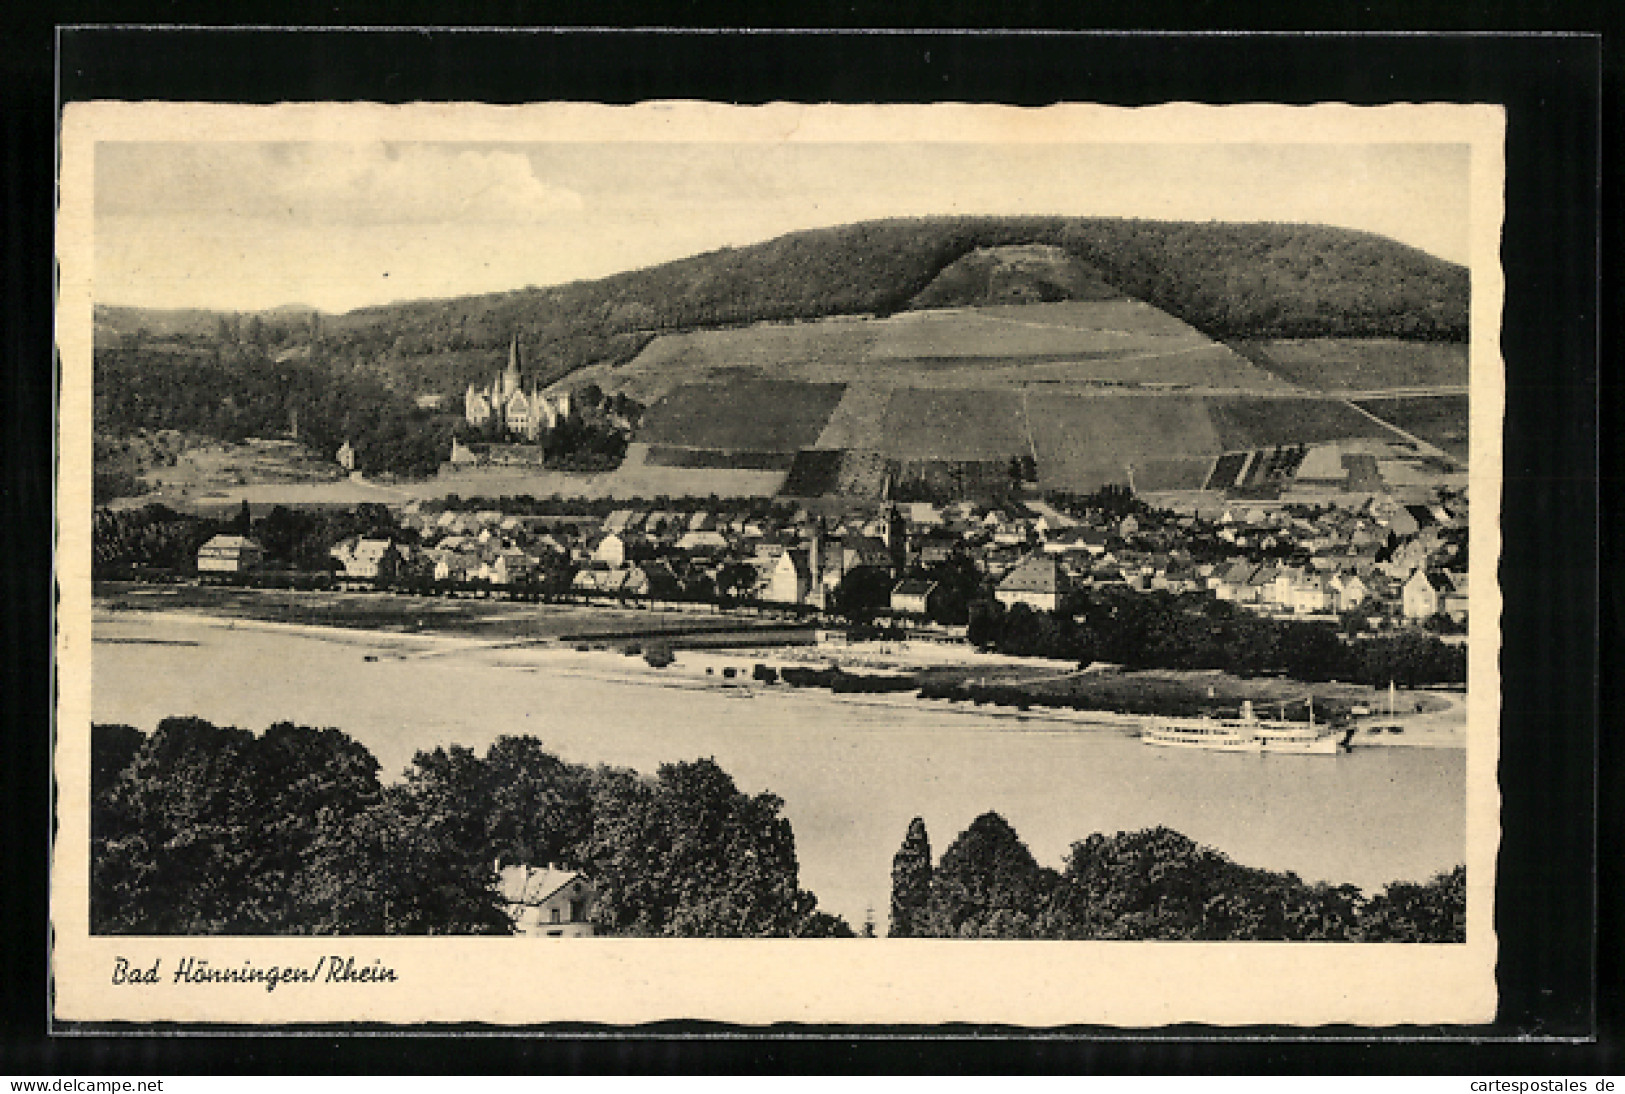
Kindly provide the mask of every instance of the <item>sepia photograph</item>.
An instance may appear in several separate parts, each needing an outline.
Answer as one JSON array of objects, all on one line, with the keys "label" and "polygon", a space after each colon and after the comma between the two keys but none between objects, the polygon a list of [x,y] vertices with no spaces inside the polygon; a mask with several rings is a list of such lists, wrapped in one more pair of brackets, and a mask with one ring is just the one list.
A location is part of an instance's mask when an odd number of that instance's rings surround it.
[{"label": "sepia photograph", "polygon": [[[52,892],[59,1014],[135,1021],[725,1020],[1101,1022],[1487,1020],[1494,1012],[1499,503],[1501,118],[1495,107],[743,107],[700,103],[268,107],[71,103],[63,134],[61,533],[59,826]],[[574,994],[493,990],[474,968],[591,985]]]}]

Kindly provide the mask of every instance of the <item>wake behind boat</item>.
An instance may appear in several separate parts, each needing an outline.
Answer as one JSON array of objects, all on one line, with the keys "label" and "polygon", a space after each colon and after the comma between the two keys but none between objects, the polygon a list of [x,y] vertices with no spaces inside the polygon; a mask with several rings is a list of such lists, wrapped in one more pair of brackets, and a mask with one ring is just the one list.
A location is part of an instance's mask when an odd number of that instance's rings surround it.
[{"label": "wake behind boat", "polygon": [[1353,730],[1341,732],[1314,724],[1312,707],[1308,724],[1256,718],[1251,701],[1244,700],[1239,717],[1228,718],[1167,719],[1145,729],[1140,736],[1143,743],[1156,746],[1194,748],[1218,751],[1295,753],[1300,754],[1335,755],[1346,747]]}]

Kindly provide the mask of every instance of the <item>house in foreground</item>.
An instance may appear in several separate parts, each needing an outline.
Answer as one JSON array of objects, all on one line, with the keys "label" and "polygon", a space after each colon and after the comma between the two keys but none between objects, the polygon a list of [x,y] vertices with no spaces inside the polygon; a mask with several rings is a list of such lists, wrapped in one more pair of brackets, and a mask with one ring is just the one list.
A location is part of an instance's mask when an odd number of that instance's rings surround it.
[{"label": "house in foreground", "polygon": [[596,886],[579,872],[555,867],[537,867],[516,864],[499,866],[497,887],[507,913],[513,922],[515,934],[533,937],[591,937],[595,931],[589,918],[596,898]]}]

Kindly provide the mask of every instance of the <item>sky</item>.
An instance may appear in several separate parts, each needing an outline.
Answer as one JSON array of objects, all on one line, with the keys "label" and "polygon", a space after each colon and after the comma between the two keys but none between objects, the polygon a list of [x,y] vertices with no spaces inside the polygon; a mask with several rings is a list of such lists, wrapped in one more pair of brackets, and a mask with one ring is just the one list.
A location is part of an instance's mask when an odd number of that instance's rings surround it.
[{"label": "sky", "polygon": [[553,143],[102,141],[95,154],[95,296],[99,303],[246,311],[297,304],[337,313],[368,304],[501,291],[591,278],[803,229],[885,217],[962,214],[1044,214],[1193,220],[1314,222],[1374,231],[1454,262],[1467,262],[1469,148],[1463,144],[689,143],[622,141]]}]

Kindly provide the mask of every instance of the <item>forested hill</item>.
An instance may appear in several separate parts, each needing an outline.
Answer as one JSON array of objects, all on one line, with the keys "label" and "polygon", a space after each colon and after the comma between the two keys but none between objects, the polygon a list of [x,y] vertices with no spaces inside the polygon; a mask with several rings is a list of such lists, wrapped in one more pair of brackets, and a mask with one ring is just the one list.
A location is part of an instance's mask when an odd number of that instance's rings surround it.
[{"label": "forested hill", "polygon": [[[592,362],[629,360],[658,332],[844,314],[885,314],[936,302],[928,287],[960,260],[989,248],[1032,246],[1055,248],[1076,260],[1094,287],[1149,301],[1213,337],[1385,336],[1419,340],[1465,341],[1469,282],[1467,270],[1375,234],[1311,225],[1195,223],[1089,218],[958,217],[879,221],[794,233],[758,245],[725,249],[592,281],[496,294],[364,308],[307,325],[323,359],[364,368],[404,391],[457,391],[472,379],[486,377],[496,354],[518,332],[541,379],[554,381]],[[128,329],[130,315],[99,312],[102,330]]]}]

